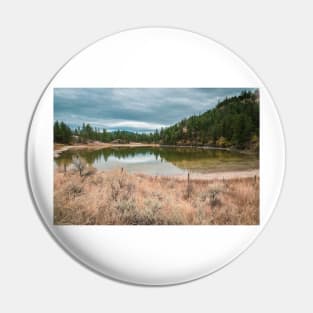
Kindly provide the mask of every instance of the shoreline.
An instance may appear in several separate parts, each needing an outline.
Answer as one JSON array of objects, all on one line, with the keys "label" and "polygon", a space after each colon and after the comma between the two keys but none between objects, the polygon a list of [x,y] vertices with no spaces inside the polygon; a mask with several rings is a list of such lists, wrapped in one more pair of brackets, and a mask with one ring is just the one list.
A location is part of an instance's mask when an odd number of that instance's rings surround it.
[{"label": "shoreline", "polygon": [[138,142],[131,142],[127,144],[106,143],[100,142],[94,142],[87,144],[81,144],[67,145],[55,143],[54,146],[54,158],[58,158],[63,152],[70,150],[80,150],[84,149],[91,150],[99,150],[107,148],[120,148],[125,147],[132,148],[143,147],[178,148],[191,148],[195,149],[214,150],[220,150],[224,151],[235,152],[245,154],[255,154],[257,153],[247,150],[240,150],[229,148],[216,147],[210,146],[205,146],[183,145],[172,145],[150,144],[146,144]]},{"label": "shoreline", "polygon": [[[201,180],[205,181],[216,180],[224,180],[233,179],[248,178],[259,177],[259,169],[254,169],[250,170],[244,170],[220,172],[200,173],[190,173],[190,180]],[[163,177],[173,178],[177,180],[186,180],[188,175],[184,174],[179,174],[181,175],[165,176]]]},{"label": "shoreline", "polygon": [[[243,170],[221,171],[217,172],[201,173],[189,172],[189,177],[190,181],[202,181],[223,180],[240,179],[257,177],[261,176],[259,175],[260,169],[252,169],[248,170]],[[138,172],[128,172],[127,171],[128,175],[132,175],[141,177],[152,178],[162,180],[162,179],[166,180],[185,181],[187,180],[188,171],[184,174],[164,175],[154,175]],[[108,173],[113,170],[120,171],[122,168],[114,168],[109,170],[96,170],[95,174],[96,173],[100,174],[104,174]],[[56,174],[59,171],[55,171]]]},{"label": "shoreline", "polygon": [[158,144],[145,144],[141,143],[133,142],[126,144],[105,143],[99,142],[93,142],[95,143],[85,144],[66,145],[62,144],[54,144],[54,158],[58,158],[63,152],[70,150],[80,150],[84,149],[91,150],[99,150],[107,148],[112,148],[129,147],[127,148],[136,147],[160,147],[160,145]]}]

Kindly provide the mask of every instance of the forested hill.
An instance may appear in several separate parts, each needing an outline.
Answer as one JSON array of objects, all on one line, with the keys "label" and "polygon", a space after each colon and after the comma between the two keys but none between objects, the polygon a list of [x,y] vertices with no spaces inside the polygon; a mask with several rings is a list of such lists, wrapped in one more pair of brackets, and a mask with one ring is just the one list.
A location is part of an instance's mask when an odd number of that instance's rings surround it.
[{"label": "forested hill", "polygon": [[179,122],[172,126],[160,131],[160,143],[165,144],[188,145],[207,145],[221,147],[231,147],[239,149],[245,149],[258,150],[259,142],[259,94],[256,90],[255,92],[244,92],[237,96],[225,99],[221,102],[213,109],[209,110],[202,114],[192,116]]},{"label": "forested hill", "polygon": [[[65,123],[57,121],[54,124],[54,142],[60,143],[85,142],[96,140],[104,142],[118,141],[124,143],[131,141],[153,143],[159,143],[165,145],[186,145],[201,146],[205,145],[218,147],[242,149],[246,149],[258,151],[259,145],[259,95],[258,91],[252,92],[242,92],[239,96],[226,98],[213,109],[207,111],[201,114],[192,116],[181,121],[172,126],[148,134],[144,133],[137,133],[126,131],[119,131],[109,132],[104,129],[94,128],[88,124],[84,124],[80,127],[74,130],[67,126]],[[197,105],[195,102],[195,109]]]}]

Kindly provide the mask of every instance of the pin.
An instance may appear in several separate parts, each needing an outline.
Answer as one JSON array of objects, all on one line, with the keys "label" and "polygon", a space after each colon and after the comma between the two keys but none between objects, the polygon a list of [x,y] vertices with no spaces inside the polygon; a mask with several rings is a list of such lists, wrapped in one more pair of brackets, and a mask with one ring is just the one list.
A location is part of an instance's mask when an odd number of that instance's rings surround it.
[{"label": "pin", "polygon": [[141,28],[119,33],[100,40],[76,55],[63,66],[48,85],[38,102],[29,129],[27,151],[27,164],[28,180],[35,206],[47,230],[72,257],[86,267],[106,277],[129,283],[145,285],[166,285],[187,282],[213,273],[236,258],[250,245],[267,223],[277,202],[282,184],[285,164],[285,149],[282,129],[276,108],[267,90],[257,76],[236,54],[212,40],[191,32],[168,28]]}]

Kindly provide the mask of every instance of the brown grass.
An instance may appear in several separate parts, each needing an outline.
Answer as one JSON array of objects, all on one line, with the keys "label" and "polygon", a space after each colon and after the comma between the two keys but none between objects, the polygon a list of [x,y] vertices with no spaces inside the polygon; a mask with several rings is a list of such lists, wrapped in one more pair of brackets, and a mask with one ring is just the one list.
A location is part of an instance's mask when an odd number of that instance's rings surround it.
[{"label": "brown grass", "polygon": [[207,181],[201,180],[190,180],[190,184],[185,181],[167,177],[155,177],[137,174],[130,174],[120,169],[113,170],[109,172],[89,170],[81,177],[77,171],[68,171],[67,173],[55,172],[54,181],[54,224],[65,225],[182,225],[254,225],[259,224],[259,178],[244,178],[221,180],[216,179]]}]

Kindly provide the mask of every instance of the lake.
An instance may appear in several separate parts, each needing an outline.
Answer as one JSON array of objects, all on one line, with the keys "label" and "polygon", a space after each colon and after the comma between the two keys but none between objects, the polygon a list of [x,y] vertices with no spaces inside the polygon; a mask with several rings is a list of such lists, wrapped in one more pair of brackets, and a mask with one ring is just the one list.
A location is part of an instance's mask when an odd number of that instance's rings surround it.
[{"label": "lake", "polygon": [[259,168],[259,159],[257,155],[246,154],[224,150],[210,149],[179,147],[115,147],[113,148],[106,148],[99,150],[69,150],[62,153],[59,157],[54,159],[55,168],[59,167],[63,169],[65,165],[69,166],[72,162],[72,157],[77,154],[84,159],[89,164],[100,170],[110,170],[116,168],[123,168],[132,173],[141,173],[151,175],[176,175],[188,173],[188,171],[198,173],[208,173],[257,169]]}]

